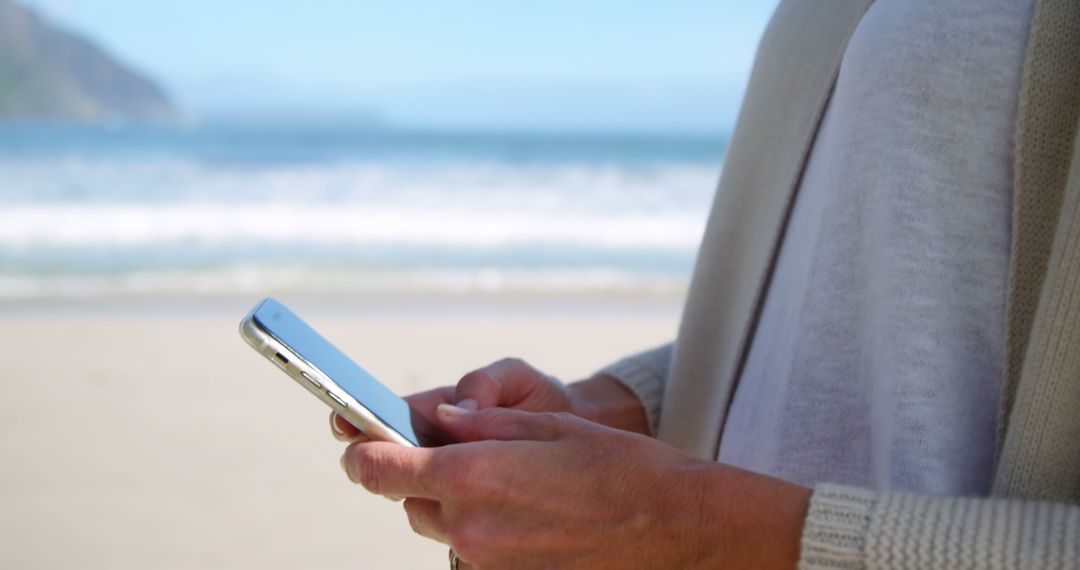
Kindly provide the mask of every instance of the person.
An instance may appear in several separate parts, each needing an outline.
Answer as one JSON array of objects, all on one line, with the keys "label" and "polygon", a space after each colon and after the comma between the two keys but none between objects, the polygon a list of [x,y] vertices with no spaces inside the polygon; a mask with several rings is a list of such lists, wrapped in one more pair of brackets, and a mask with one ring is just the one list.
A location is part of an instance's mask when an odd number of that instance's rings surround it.
[{"label": "person", "polygon": [[415,449],[366,440],[341,418],[331,417],[336,437],[351,442],[341,461],[350,479],[374,493],[401,498],[414,531],[452,546],[452,565],[459,568],[1047,569],[1080,567],[1080,248],[1080,4],[1072,0],[782,0],[762,40],[674,343],[624,359],[584,381],[564,385],[519,360],[505,360],[468,374],[455,385],[411,396],[409,403],[438,422],[459,445]]}]

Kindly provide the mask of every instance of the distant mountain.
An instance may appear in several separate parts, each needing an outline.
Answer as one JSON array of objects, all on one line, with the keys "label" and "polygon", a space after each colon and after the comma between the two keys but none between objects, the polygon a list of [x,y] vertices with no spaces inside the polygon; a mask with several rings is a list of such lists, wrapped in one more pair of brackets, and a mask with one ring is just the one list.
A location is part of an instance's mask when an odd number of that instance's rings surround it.
[{"label": "distant mountain", "polygon": [[178,114],[161,87],[108,54],[89,39],[53,26],[34,11],[8,0],[0,0],[0,119],[40,119],[91,122],[107,120],[163,121],[175,118]]}]

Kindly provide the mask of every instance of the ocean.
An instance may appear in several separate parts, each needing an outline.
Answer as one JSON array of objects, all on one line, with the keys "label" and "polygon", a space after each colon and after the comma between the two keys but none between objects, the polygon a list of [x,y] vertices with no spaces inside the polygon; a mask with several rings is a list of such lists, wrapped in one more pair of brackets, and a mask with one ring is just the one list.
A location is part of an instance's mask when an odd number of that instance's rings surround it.
[{"label": "ocean", "polygon": [[686,287],[726,147],[727,137],[423,131],[365,125],[210,123],[185,127],[108,126],[86,127],[28,124],[0,125],[0,301],[162,295],[417,293],[627,294],[678,295]]}]

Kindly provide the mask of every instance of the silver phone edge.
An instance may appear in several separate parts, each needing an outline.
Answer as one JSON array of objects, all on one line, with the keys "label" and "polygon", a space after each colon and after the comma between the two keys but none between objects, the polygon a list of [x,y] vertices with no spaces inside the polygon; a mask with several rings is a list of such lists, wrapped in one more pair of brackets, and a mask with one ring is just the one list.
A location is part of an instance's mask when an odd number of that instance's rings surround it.
[{"label": "silver phone edge", "polygon": [[[309,392],[374,440],[388,441],[415,448],[415,444],[387,425],[362,404],[320,370],[263,329],[255,319],[254,315],[263,302],[259,302],[242,320],[239,327],[240,336],[255,350]],[[301,372],[305,372],[322,384],[321,388],[316,387],[302,376]],[[346,403],[344,407],[329,396],[331,391]],[[282,363],[276,356],[279,352],[288,357],[288,363]]]}]

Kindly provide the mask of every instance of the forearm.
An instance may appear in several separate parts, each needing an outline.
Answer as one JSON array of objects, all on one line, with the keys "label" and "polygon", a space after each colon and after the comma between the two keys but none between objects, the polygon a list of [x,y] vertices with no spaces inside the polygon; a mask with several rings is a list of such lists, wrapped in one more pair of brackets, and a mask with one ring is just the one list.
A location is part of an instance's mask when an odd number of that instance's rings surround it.
[{"label": "forearm", "polygon": [[636,395],[622,383],[605,374],[598,374],[591,378],[568,385],[570,396],[572,413],[591,421],[614,428],[649,435],[649,425],[644,407]]},{"label": "forearm", "polygon": [[694,468],[688,477],[688,485],[697,490],[701,535],[696,539],[706,547],[699,568],[743,568],[759,570],[796,570],[799,560],[801,539],[811,494],[811,489],[785,481],[718,463],[707,463]]}]

